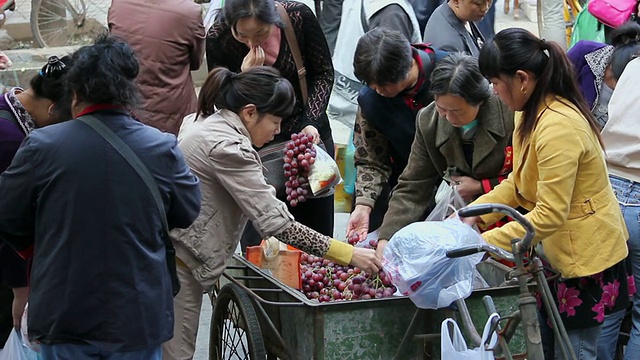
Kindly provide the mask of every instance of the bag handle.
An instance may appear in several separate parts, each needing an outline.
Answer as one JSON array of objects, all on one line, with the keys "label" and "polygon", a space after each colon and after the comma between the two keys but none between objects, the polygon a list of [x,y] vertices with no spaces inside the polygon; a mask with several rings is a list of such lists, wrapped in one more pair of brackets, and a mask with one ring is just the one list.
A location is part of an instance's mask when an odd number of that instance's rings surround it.
[{"label": "bag handle", "polygon": [[288,13],[282,4],[276,1],[276,7],[281,19],[285,25],[284,31],[287,42],[291,50],[295,63],[304,104],[307,104],[308,97],[306,75],[306,69],[303,62],[301,53],[297,38],[295,35]]},{"label": "bag handle", "polygon": [[168,235],[169,229],[164,205],[157,184],[149,170],[131,148],[122,140],[108,127],[93,115],[83,115],[77,119],[91,127],[107,141],[130,165],[144,182],[155,201],[158,211],[159,211],[163,229],[165,233],[163,237],[167,253],[167,264],[171,278],[174,295],[176,295],[180,287],[176,272],[175,261],[175,250]]},{"label": "bag handle", "polygon": [[[453,353],[464,352],[468,350],[468,348],[463,336],[456,322],[452,318],[448,318],[442,321],[441,328],[441,349],[442,355],[450,355]],[[453,334],[451,334],[448,324],[452,324],[452,329]]]}]

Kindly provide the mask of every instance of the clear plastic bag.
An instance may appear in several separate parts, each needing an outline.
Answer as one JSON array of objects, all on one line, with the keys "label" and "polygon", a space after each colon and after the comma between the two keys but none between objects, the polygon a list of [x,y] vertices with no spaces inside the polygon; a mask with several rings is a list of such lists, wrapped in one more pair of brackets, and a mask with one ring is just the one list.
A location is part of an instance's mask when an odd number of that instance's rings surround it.
[{"label": "clear plastic bag", "polygon": [[11,332],[5,344],[4,343],[4,348],[0,350],[0,360],[38,360],[39,358],[38,354],[33,351],[25,346],[23,344],[20,333],[15,329],[11,331]]},{"label": "clear plastic bag", "polygon": [[313,146],[316,153],[315,162],[311,166],[308,178],[309,185],[311,192],[313,198],[327,196],[332,194],[336,185],[340,183],[342,180],[338,166],[334,159],[323,149],[318,146]]},{"label": "clear plastic bag", "polygon": [[458,218],[454,218],[441,221],[434,221],[416,222],[405,227],[396,233],[385,247],[383,265],[385,270],[391,277],[393,283],[403,295],[408,295],[417,307],[425,309],[435,309],[449,306],[453,302],[459,299],[465,298],[471,294],[473,283],[475,265],[482,259],[483,253],[452,259],[446,257],[446,252],[466,246],[485,243],[480,235],[473,229]]},{"label": "clear plastic bag", "polygon": [[23,343],[26,347],[32,350],[37,353],[41,352],[40,351],[40,344],[35,342],[31,342],[28,338],[28,311],[29,303],[25,307],[21,321],[21,330],[20,328]]},{"label": "clear plastic bag", "polygon": [[[498,338],[495,332],[490,333],[492,325],[494,319],[499,320],[499,314],[493,313],[486,322],[482,336],[482,344],[487,344],[488,349],[485,349],[484,345],[473,349],[468,349],[466,342],[456,322],[450,318],[444,320],[441,325],[441,359],[452,360],[494,360],[493,352],[490,350],[494,348],[498,340]],[[449,328],[450,323],[452,327],[452,332]]]},{"label": "clear plastic bag", "polygon": [[452,213],[454,209],[457,210],[467,205],[455,188],[449,184],[446,180],[443,180],[436,191],[435,200],[436,205],[426,218],[426,221],[443,221]]}]

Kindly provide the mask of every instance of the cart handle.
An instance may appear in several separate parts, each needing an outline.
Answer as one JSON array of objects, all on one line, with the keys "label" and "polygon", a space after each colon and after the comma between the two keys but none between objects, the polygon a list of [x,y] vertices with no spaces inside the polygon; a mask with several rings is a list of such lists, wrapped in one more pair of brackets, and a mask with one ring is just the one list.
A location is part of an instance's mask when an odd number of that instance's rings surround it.
[{"label": "cart handle", "polygon": [[497,212],[505,214],[511,217],[521,225],[522,225],[526,232],[524,237],[515,244],[514,247],[523,252],[529,249],[535,233],[535,231],[532,225],[525,217],[512,207],[502,204],[480,204],[476,205],[472,205],[458,210],[458,215],[461,217],[468,217],[477,216]]},{"label": "cart handle", "polygon": [[233,277],[225,273],[221,274],[230,281],[240,287],[245,291],[255,300],[266,305],[279,306],[300,307],[305,305],[305,303],[301,301],[299,302],[279,302],[269,301],[262,298],[252,290]]},{"label": "cart handle", "polygon": [[513,254],[496,246],[488,244],[481,245],[472,245],[452,250],[446,252],[446,256],[449,258],[455,258],[467,256],[477,253],[482,252],[488,252],[494,254],[503,259],[514,262],[515,260]]}]

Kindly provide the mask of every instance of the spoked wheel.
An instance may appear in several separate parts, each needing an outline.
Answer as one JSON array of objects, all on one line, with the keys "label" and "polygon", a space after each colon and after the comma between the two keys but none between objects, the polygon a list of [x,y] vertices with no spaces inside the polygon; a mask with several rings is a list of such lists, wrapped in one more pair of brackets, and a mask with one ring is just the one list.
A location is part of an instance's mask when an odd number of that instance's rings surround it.
[{"label": "spoked wheel", "polygon": [[88,6],[85,0],[33,0],[31,12],[31,29],[35,40],[40,47],[64,46],[90,43],[95,36],[105,30],[104,25],[98,20],[100,10],[97,6],[92,4]]},{"label": "spoked wheel", "polygon": [[233,283],[229,283],[222,287],[218,293],[213,312],[213,316],[211,324],[210,349],[209,360],[266,360],[266,352],[259,321],[250,298],[245,291]]}]

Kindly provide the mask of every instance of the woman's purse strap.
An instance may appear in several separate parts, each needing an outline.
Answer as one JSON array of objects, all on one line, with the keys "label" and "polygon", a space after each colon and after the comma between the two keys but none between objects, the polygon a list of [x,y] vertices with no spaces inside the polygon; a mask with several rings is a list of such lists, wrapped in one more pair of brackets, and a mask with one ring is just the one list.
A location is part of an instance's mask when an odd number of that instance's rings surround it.
[{"label": "woman's purse strap", "polygon": [[291,23],[290,18],[286,10],[282,4],[276,1],[276,7],[281,19],[284,23],[285,27],[284,26],[285,37],[290,48],[294,59],[297,71],[299,82],[304,103],[306,104],[308,97],[306,75],[306,70],[302,58],[301,52],[298,41]]},{"label": "woman's purse strap", "polygon": [[151,194],[158,209],[164,231],[163,238],[165,244],[167,255],[167,265],[171,279],[174,297],[178,293],[180,286],[176,271],[175,256],[175,250],[169,236],[169,229],[164,205],[157,183],[149,170],[131,148],[110,129],[93,115],[84,115],[76,119],[83,122],[92,128],[108,142],[129,164],[136,172],[143,181]]}]

